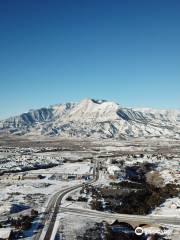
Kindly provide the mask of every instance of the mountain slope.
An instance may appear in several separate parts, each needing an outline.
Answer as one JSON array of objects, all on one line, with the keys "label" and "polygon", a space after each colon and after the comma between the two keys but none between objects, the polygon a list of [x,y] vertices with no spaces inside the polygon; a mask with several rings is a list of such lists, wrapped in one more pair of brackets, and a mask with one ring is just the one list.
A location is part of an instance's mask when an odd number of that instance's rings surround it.
[{"label": "mountain slope", "polygon": [[6,133],[16,135],[36,136],[40,135],[67,137],[79,137],[108,138],[114,138],[143,137],[166,137],[176,139],[180,139],[180,110],[166,110],[144,109],[136,109],[124,108],[116,103],[102,100],[101,101],[90,99],[85,99],[78,103],[70,103],[54,105],[47,108],[43,108],[36,110],[32,110],[27,113],[24,113],[18,116],[9,118],[0,122],[0,133]]}]

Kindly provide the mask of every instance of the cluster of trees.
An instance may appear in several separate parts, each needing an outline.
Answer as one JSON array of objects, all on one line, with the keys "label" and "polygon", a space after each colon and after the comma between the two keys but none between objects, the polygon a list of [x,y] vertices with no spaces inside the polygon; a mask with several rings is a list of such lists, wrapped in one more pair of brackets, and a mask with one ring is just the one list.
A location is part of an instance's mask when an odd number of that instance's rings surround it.
[{"label": "cluster of trees", "polygon": [[[114,182],[110,183],[111,187],[101,187],[86,185],[81,189],[80,194],[84,193],[92,197],[91,205],[92,209],[95,209],[101,211],[108,210],[112,212],[122,213],[127,214],[134,214],[145,215],[151,212],[157,207],[161,205],[166,199],[178,196],[179,192],[180,186],[173,184],[167,184],[165,185],[159,184],[161,179],[158,174],[152,176],[150,175],[147,176],[148,173],[152,172],[157,165],[150,163],[146,162],[138,165],[133,166],[129,166],[126,170],[132,172],[129,176],[130,181]],[[80,198],[79,201],[86,201],[86,199]],[[67,200],[72,200],[71,198]]]},{"label": "cluster of trees", "polygon": [[33,220],[38,216],[38,211],[37,211],[33,209],[32,208],[31,213],[30,215],[20,215],[17,219],[11,218],[8,219],[8,222],[10,222],[11,226],[15,227],[17,229],[23,230],[27,230],[31,228]]},{"label": "cluster of trees", "polygon": [[[91,192],[92,197],[93,199],[91,203],[92,208],[98,210],[109,210],[113,212],[129,214],[137,214],[144,215],[150,213],[154,209],[162,204],[166,199],[178,196],[179,190],[179,186],[175,184],[167,184],[165,185],[161,184],[161,177],[157,174],[147,174],[155,168],[155,164],[147,163],[146,162],[137,166],[131,166],[126,168],[126,172],[128,173],[128,179],[132,181],[125,181],[117,183],[113,182],[110,184],[114,188],[108,188],[86,187],[86,192]],[[107,202],[105,207],[104,202]],[[100,200],[103,198],[103,202]]]},{"label": "cluster of trees", "polygon": [[[105,193],[105,189],[104,188],[101,192],[101,198],[102,198],[108,203],[105,208],[114,212],[128,214],[137,214],[144,215],[149,213],[158,206],[162,204],[167,198],[171,198],[178,195],[179,191],[177,187],[177,185],[172,184],[168,184],[161,188],[158,188],[152,185],[150,185],[146,183],[141,186],[142,188],[132,192],[130,187],[130,191],[123,192],[122,190],[121,195],[118,194],[118,190],[113,193],[118,196],[112,196],[110,193],[108,196],[108,189]],[[96,196],[91,203],[92,208],[98,210],[103,210],[103,208],[102,203],[98,197],[99,196]],[[132,187],[131,185],[135,186],[135,184],[133,183],[129,183],[125,182],[124,184],[122,183],[120,184],[126,186],[127,189],[128,185]]]},{"label": "cluster of trees", "polygon": [[68,201],[74,201],[83,202],[87,202],[87,198],[85,197],[79,196],[75,201],[72,196],[69,196],[65,199]]},{"label": "cluster of trees", "polygon": [[151,171],[155,169],[156,168],[156,164],[147,162],[142,163],[137,165],[131,166],[126,166],[125,168],[126,178],[131,181],[139,182],[140,183],[144,183],[146,180],[146,174]]},{"label": "cluster of trees", "polygon": [[141,189],[145,186],[144,185],[143,183],[132,182],[128,181],[123,181],[121,182],[112,182],[111,181],[110,186],[112,186],[118,189],[126,188],[130,188],[134,189],[133,188],[137,189]]}]

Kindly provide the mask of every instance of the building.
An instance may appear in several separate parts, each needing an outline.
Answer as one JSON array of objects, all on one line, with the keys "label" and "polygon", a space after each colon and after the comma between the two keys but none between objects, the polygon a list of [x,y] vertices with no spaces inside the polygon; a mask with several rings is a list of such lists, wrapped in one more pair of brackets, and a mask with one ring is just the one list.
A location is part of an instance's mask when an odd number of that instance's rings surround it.
[{"label": "building", "polygon": [[109,174],[109,175],[116,176],[120,173],[120,168],[118,166],[114,165],[109,165],[107,169],[107,170]]}]

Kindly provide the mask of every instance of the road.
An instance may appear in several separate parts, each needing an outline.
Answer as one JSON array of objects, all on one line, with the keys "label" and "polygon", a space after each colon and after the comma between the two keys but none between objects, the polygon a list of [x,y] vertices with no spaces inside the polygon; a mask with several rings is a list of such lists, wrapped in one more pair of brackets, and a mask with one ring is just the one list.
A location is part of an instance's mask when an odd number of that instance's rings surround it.
[{"label": "road", "polygon": [[82,184],[80,184],[73,187],[68,188],[64,190],[60,191],[53,195],[53,196],[47,207],[44,215],[42,221],[43,229],[36,235],[34,239],[37,240],[50,240],[51,236],[54,226],[59,209],[61,202],[64,196],[68,193],[72,191],[81,187],[82,187]]},{"label": "road", "polygon": [[[83,183],[60,191],[54,194],[50,200],[46,208],[45,213],[41,219],[41,223],[44,227],[38,232],[34,238],[34,240],[50,240],[54,227],[56,219],[63,197],[70,192],[82,187],[85,184]],[[95,183],[98,179],[99,178],[98,161],[95,161],[94,166],[93,176],[93,180],[87,183],[91,184]]]},{"label": "road", "polygon": [[119,214],[114,213],[102,212],[94,210],[88,209],[82,209],[72,208],[60,207],[60,211],[65,213],[69,213],[78,215],[87,216],[91,218],[99,218],[103,220],[104,219],[111,219],[115,220],[116,219],[121,221],[141,223],[152,224],[171,224],[175,225],[180,226],[180,217],[160,216],[150,215],[146,216],[140,215]]}]

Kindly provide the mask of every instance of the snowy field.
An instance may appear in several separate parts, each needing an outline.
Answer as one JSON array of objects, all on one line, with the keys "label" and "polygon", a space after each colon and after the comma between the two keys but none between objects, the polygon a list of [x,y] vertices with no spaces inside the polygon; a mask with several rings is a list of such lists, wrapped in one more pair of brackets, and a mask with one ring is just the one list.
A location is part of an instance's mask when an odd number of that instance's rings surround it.
[{"label": "snowy field", "polygon": [[[15,204],[20,208],[21,206],[26,208],[30,207],[39,208],[39,206],[43,205],[46,200],[52,196],[52,194],[62,189],[64,189],[74,185],[76,185],[82,182],[82,180],[54,180],[50,177],[59,174],[92,174],[93,169],[91,163],[66,163],[56,167],[45,169],[34,170],[26,172],[26,176],[36,176],[42,173],[45,178],[41,179],[29,179],[19,180],[8,178],[0,181],[0,213],[5,215],[8,211],[13,213],[12,205]],[[13,176],[17,174],[12,174]]]},{"label": "snowy field", "polygon": [[165,202],[155,209],[152,213],[152,215],[160,215],[169,216],[180,217],[180,198],[176,197],[177,198],[170,198],[165,201]]},{"label": "snowy field", "polygon": [[[62,213],[57,216],[56,224],[54,233],[55,239],[61,238],[59,239],[74,240],[78,240],[78,237],[84,235],[85,231],[95,226],[97,222],[98,223],[103,223],[101,222],[105,220],[107,223],[112,224],[114,220],[113,219],[109,219],[93,218],[86,216],[79,216],[75,214],[64,213]],[[180,232],[180,228],[169,225],[163,225],[164,230],[160,227],[155,225],[148,225],[142,228],[146,236],[156,234],[158,234],[162,236],[166,236],[167,237],[163,239],[174,240],[179,240]]]},{"label": "snowy field", "polygon": [[77,163],[76,161],[75,163],[71,162],[72,163],[65,163],[59,166],[47,169],[43,169],[29,171],[29,174],[39,174],[43,173],[43,175],[47,176],[55,174],[80,174],[78,175],[85,174],[92,174],[93,172],[93,165],[91,163],[87,162]]}]

